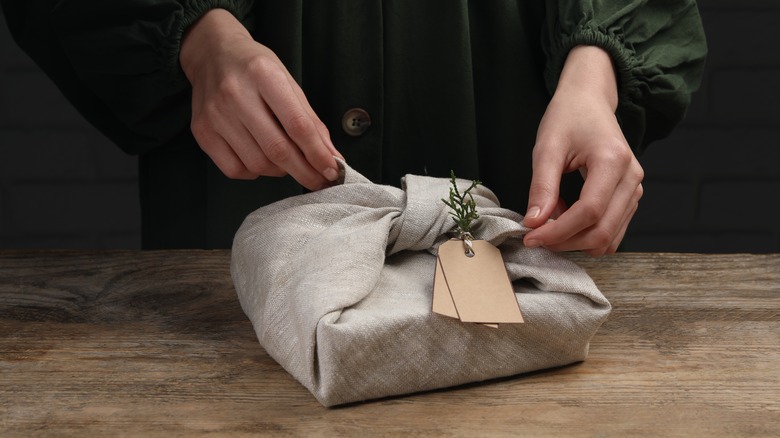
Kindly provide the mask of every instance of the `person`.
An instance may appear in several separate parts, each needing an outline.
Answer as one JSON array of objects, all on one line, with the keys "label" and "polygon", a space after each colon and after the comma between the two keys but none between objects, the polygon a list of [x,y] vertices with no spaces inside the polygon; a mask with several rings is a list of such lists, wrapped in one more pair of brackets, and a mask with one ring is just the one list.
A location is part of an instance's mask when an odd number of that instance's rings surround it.
[{"label": "person", "polygon": [[111,2],[83,1],[1,0],[13,38],[53,80],[69,100],[93,124],[126,152],[139,155],[143,248],[228,247],[245,214],[263,205],[308,190],[326,188],[335,178],[337,156],[376,183],[395,184],[407,173],[480,179],[508,207],[525,214],[524,223],[534,229],[524,237],[526,246],[543,246],[557,251],[581,250],[595,256],[616,251],[642,196],[642,169],[636,157],[654,140],[667,136],[684,115],[701,76],[707,46],[694,0],[535,1],[425,2],[407,0],[349,1],[122,0]]}]

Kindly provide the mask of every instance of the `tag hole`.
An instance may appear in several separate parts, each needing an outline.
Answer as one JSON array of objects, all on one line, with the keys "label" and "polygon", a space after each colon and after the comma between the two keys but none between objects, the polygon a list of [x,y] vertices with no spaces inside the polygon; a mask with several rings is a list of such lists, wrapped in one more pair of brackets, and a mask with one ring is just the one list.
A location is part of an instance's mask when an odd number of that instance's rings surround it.
[{"label": "tag hole", "polygon": [[469,252],[467,251],[466,250],[465,255],[470,258],[474,257],[475,254],[473,252]]}]

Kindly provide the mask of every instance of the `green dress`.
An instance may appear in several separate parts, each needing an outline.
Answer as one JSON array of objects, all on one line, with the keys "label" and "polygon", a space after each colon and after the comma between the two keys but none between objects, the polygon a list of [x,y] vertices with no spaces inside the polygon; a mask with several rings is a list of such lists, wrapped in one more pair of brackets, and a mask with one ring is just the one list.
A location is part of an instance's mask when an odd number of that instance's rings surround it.
[{"label": "green dress", "polygon": [[[531,174],[530,158],[536,131],[569,50],[576,45],[596,45],[608,50],[614,62],[619,86],[618,118],[627,140],[638,154],[652,141],[666,136],[682,118],[701,77],[706,45],[696,3],[689,0],[514,1],[326,0],[317,1],[139,0],[92,1],[78,0],[0,0],[15,40],[54,81],[76,109],[127,153],[138,154],[144,248],[227,247],[245,215],[261,206],[303,191],[291,177],[238,181],[227,180],[198,147],[189,130],[192,92],[178,62],[181,37],[185,29],[212,7],[225,8],[237,16],[259,42],[273,49],[302,87],[317,114],[329,128],[334,143],[350,165],[375,182],[397,185],[406,173],[448,176],[451,169],[464,178],[478,178],[496,193],[504,206],[524,213]],[[370,118],[370,127],[342,126],[356,108]]]}]

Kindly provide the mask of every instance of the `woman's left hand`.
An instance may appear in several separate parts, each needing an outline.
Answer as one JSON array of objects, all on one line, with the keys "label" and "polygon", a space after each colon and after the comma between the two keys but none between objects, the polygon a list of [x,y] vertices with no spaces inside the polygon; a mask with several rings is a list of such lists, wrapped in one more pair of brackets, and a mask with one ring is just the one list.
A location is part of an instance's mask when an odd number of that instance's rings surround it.
[{"label": "woman's left hand", "polygon": [[[644,175],[616,120],[617,92],[615,75],[609,55],[599,47],[579,46],[572,49],[567,59],[554,95],[540,123],[533,153],[533,174],[529,197],[529,206],[523,224],[534,229],[525,236],[524,242],[527,247],[543,246],[554,251],[581,250],[593,256],[615,253],[636,210],[643,191],[641,183]],[[560,199],[559,190],[562,174],[579,170],[585,179],[580,198],[567,209]]]}]

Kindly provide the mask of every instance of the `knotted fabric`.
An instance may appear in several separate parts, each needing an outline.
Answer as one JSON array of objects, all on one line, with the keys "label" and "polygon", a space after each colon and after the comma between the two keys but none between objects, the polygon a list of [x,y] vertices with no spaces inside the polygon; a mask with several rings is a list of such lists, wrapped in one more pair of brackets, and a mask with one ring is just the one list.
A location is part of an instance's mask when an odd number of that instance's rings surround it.
[{"label": "knotted fabric", "polygon": [[[522,215],[502,208],[493,193],[482,185],[472,191],[480,217],[471,229],[476,239],[488,240],[500,249],[526,323],[499,325],[498,329],[463,322],[431,312],[436,251],[454,225],[442,200],[448,196],[449,179],[409,175],[402,179],[402,188],[374,184],[340,161],[341,177],[337,186],[291,198],[257,209],[247,217],[235,236],[232,253],[231,272],[242,308],[251,321],[259,341],[268,353],[326,406],[458,385],[574,363],[586,359],[590,340],[609,313],[611,306],[582,268],[545,248],[524,248],[521,237],[529,230],[521,225]],[[459,189],[465,190],[470,182],[458,180]]]}]

